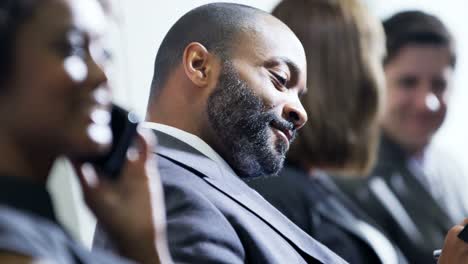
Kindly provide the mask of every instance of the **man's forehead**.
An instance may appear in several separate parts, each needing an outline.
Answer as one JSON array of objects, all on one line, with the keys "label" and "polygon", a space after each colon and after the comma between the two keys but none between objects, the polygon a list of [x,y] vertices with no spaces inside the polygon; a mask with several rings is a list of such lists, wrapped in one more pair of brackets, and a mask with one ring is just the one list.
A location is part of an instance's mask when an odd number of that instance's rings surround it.
[{"label": "man's forehead", "polygon": [[304,50],[299,40],[289,28],[276,18],[270,15],[262,15],[246,30],[241,32],[236,38],[238,43],[234,43],[234,56],[238,56],[250,58],[264,59],[277,58],[283,58],[297,65],[300,70],[305,69],[306,63]]}]

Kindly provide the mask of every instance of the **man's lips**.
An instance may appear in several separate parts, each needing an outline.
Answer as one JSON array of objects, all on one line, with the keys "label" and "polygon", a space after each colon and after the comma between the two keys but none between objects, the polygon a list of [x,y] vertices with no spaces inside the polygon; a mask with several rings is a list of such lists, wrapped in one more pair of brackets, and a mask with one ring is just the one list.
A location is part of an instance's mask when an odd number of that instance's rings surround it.
[{"label": "man's lips", "polygon": [[285,128],[280,126],[274,122],[272,122],[271,127],[277,131],[278,131],[279,134],[285,138],[288,143],[290,143],[294,136],[294,134],[292,130]]}]

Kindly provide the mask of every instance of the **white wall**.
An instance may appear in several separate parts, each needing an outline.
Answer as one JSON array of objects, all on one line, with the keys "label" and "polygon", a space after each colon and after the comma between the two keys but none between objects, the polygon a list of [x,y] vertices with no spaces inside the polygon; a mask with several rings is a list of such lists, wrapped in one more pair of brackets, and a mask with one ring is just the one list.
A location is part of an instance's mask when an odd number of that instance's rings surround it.
[{"label": "white wall", "polygon": [[[114,96],[117,101],[127,107],[136,110],[140,115],[144,116],[150,84],[153,73],[153,63],[158,46],[170,26],[184,13],[197,6],[214,1],[202,0],[175,0],[171,1],[151,0],[132,1],[128,0],[115,0],[117,11],[117,21],[110,42],[114,49],[116,68],[113,73],[113,77],[116,81]],[[468,89],[468,52],[462,48],[468,46],[468,20],[465,14],[468,10],[468,0],[426,0],[422,1],[414,0],[387,0],[383,1],[366,0],[372,10],[381,17],[385,17],[398,10],[409,8],[416,8],[426,10],[438,15],[446,22],[457,38],[459,55],[454,91],[447,121],[437,137],[437,142],[444,146],[468,164],[468,155],[464,155],[464,151],[468,148],[468,140],[464,139],[468,132],[468,123],[465,115],[468,111]],[[56,198],[56,204],[59,209],[61,217],[74,235],[89,246],[94,226],[94,220],[82,203],[79,189],[76,185],[76,181],[71,175],[67,166],[63,164],[57,168],[59,174],[67,174],[67,177],[55,177],[50,184]],[[241,0],[233,2],[246,4],[270,11],[279,0],[258,0],[254,1]]]}]

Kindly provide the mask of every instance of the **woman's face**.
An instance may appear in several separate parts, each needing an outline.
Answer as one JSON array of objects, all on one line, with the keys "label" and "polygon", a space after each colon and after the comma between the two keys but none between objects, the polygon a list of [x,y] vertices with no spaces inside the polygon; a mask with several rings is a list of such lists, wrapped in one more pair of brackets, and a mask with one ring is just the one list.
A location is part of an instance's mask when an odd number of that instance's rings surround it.
[{"label": "woman's face", "polygon": [[57,155],[69,155],[67,156],[94,154],[105,149],[111,140],[111,133],[108,125],[110,96],[106,76],[98,65],[104,57],[100,41],[105,29],[105,19],[102,9],[95,0],[40,0],[33,15],[18,29],[14,45],[12,72],[7,81],[0,89],[0,120],[2,124],[2,130],[6,131],[17,144],[31,151],[38,150]]}]

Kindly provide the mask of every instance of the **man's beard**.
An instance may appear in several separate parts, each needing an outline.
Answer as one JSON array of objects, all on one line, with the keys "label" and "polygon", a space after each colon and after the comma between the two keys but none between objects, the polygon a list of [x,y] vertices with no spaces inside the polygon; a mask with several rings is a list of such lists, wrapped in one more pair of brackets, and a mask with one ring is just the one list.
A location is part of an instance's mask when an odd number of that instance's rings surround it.
[{"label": "man's beard", "polygon": [[240,177],[252,177],[277,174],[283,166],[288,144],[282,140],[273,140],[273,134],[270,126],[273,121],[277,127],[291,130],[295,136],[294,124],[276,116],[243,80],[242,81],[231,63],[225,62],[218,81],[218,85],[208,99],[207,109],[209,122],[214,133],[217,150]]}]

